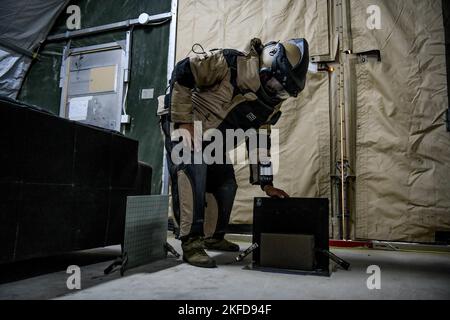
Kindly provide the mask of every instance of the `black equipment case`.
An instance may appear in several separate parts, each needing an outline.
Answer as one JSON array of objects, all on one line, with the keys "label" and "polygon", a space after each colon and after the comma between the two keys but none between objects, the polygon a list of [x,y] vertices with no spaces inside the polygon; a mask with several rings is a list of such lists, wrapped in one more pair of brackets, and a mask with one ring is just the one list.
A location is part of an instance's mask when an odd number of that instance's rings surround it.
[{"label": "black equipment case", "polygon": [[0,263],[12,262],[29,258],[46,256],[68,251],[88,249],[123,243],[126,203],[127,195],[150,195],[152,167],[138,161],[138,142],[128,138],[119,133],[67,120],[33,106],[29,106],[10,99],[0,98],[0,118],[2,122],[0,132]]}]

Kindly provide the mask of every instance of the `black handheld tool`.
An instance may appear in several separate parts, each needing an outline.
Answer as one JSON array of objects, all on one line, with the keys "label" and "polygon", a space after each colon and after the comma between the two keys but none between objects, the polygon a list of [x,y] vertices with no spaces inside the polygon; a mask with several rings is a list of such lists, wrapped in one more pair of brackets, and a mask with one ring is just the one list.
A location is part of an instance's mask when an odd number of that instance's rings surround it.
[{"label": "black handheld tool", "polygon": [[256,243],[254,243],[247,249],[243,252],[241,253],[235,258],[237,262],[239,262],[241,261],[252,252],[257,248],[260,246]]}]

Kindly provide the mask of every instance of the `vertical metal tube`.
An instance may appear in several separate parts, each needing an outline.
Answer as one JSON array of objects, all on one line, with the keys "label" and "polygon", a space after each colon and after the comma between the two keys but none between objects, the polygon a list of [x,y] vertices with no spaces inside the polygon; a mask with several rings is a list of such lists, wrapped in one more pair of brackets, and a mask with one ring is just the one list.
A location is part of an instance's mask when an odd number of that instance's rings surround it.
[{"label": "vertical metal tube", "polygon": [[346,155],[346,145],[345,141],[346,129],[345,114],[344,105],[342,102],[340,105],[340,139],[341,169],[341,207],[342,213],[341,211],[342,222],[341,220],[342,226],[342,239],[346,241],[346,214],[347,210],[346,203],[346,180],[345,173],[346,167],[345,169]]},{"label": "vertical metal tube", "polygon": [[339,47],[339,62],[340,66],[339,71],[339,115],[340,137],[340,172],[341,192],[340,196],[341,198],[341,239],[346,240],[346,199],[345,195],[346,191],[345,178],[346,145],[345,138],[346,133],[345,112],[344,76],[345,64],[343,60],[344,58],[344,32],[343,21],[344,19],[343,0],[336,0],[336,9],[338,12],[337,16]]},{"label": "vertical metal tube", "polygon": [[354,86],[354,62],[353,47],[351,27],[350,0],[342,0],[343,48],[344,79],[344,115],[345,131],[344,160],[345,162],[344,173],[345,171],[344,180],[345,193],[343,195],[343,200],[345,200],[345,209],[344,213],[345,217],[345,227],[344,240],[346,240],[350,237],[351,221],[351,215],[353,211],[353,207],[351,195],[352,191],[352,173],[355,166],[356,157],[355,153],[356,149],[356,141],[355,137],[356,131],[355,105],[353,92]]}]

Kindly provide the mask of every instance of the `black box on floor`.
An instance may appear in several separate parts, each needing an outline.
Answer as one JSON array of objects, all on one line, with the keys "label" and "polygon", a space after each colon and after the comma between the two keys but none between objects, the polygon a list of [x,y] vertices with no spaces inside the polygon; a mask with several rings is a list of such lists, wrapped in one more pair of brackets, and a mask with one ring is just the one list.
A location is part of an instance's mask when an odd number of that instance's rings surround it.
[{"label": "black box on floor", "polygon": [[259,247],[253,251],[253,268],[277,268],[329,276],[329,258],[320,251],[329,250],[329,199],[313,198],[292,198],[284,199],[262,198],[254,198],[253,243],[257,243]]}]

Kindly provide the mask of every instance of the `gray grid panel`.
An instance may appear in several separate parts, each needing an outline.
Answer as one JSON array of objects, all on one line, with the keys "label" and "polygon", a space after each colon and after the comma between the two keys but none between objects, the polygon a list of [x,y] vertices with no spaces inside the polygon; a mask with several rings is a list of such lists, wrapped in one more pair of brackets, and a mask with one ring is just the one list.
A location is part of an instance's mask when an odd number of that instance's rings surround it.
[{"label": "gray grid panel", "polygon": [[166,257],[166,253],[164,249],[164,245],[167,240],[167,228],[168,196],[145,196],[127,197],[126,221],[125,228],[124,253],[126,253],[128,261],[124,269],[127,269],[155,261]]}]

